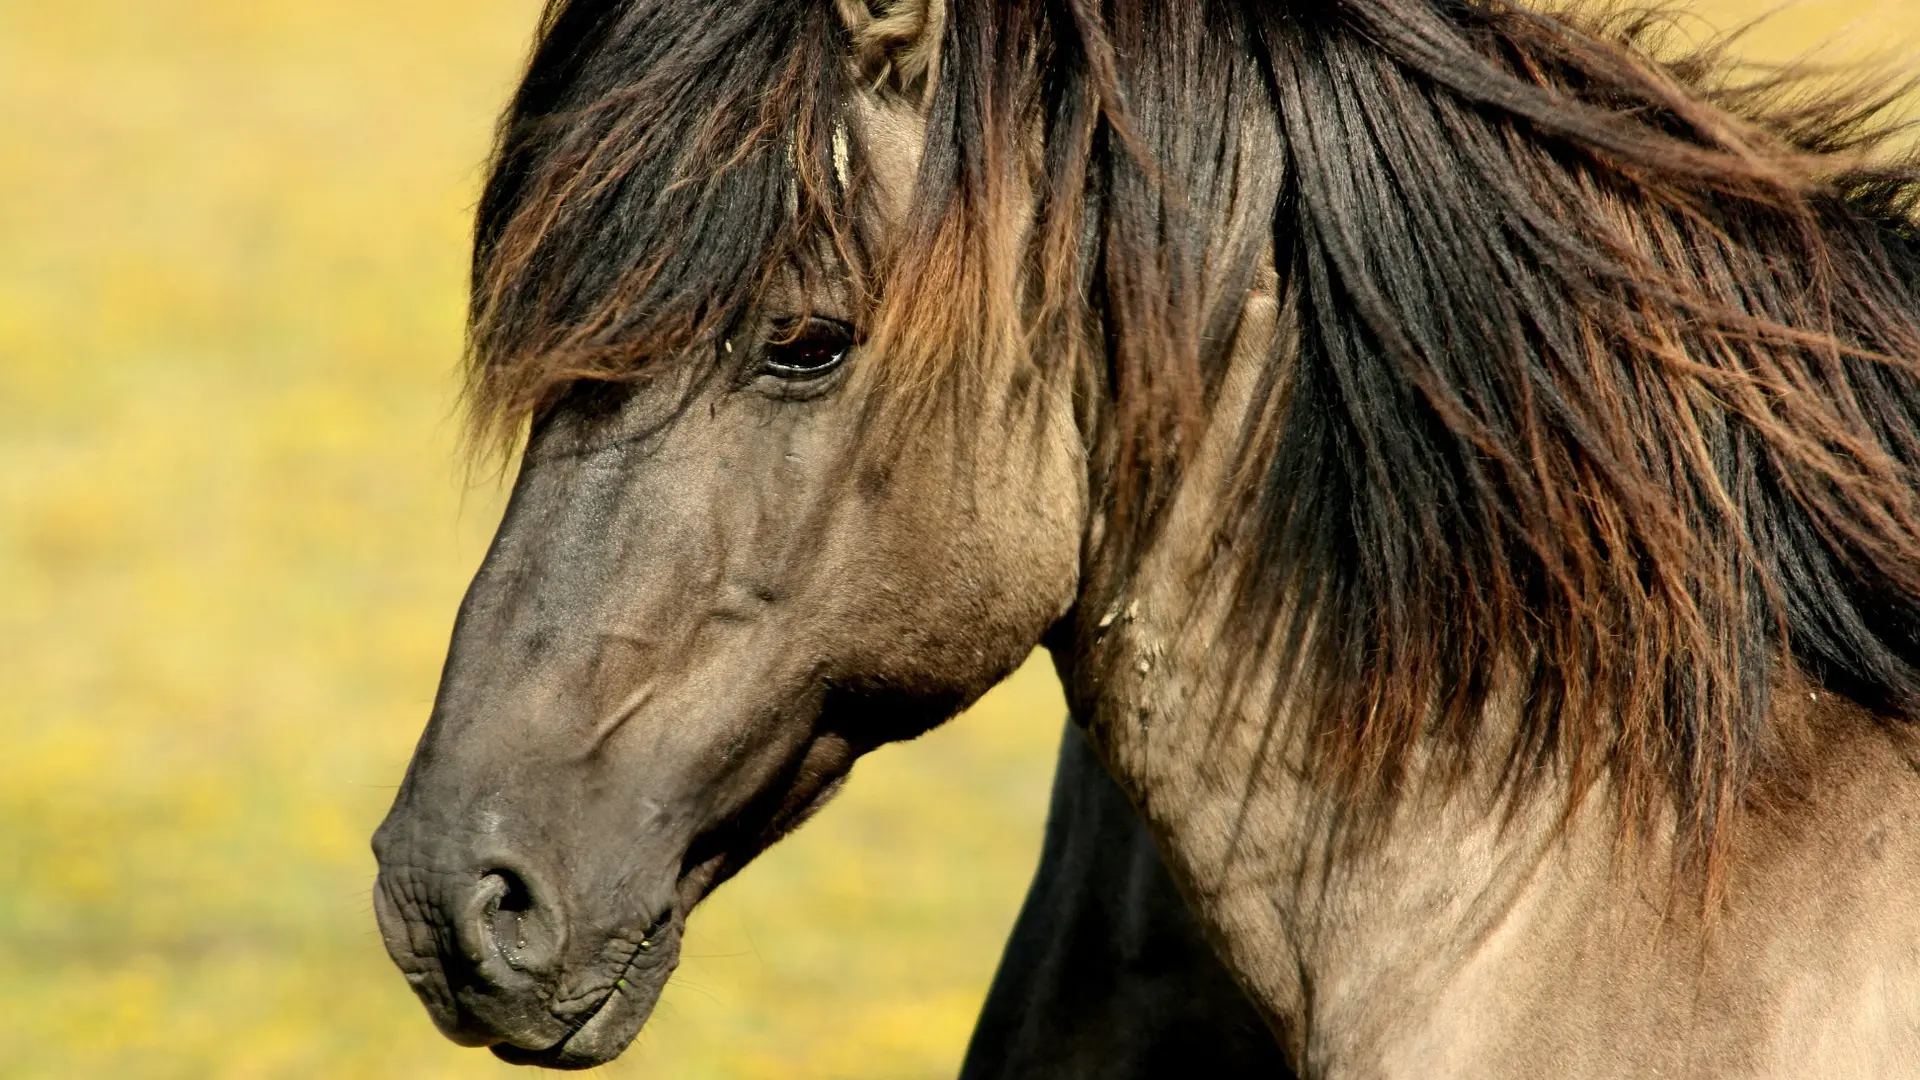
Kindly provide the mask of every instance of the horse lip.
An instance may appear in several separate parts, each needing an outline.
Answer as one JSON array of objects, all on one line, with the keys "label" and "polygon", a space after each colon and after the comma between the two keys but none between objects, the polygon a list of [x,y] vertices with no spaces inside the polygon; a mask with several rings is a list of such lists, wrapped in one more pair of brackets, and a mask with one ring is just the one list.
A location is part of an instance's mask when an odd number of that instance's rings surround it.
[{"label": "horse lip", "polygon": [[603,1059],[591,1056],[579,1056],[569,1052],[569,1047],[585,1035],[590,1039],[598,1033],[587,1033],[587,1028],[608,1011],[614,1000],[621,993],[622,987],[616,984],[561,1038],[545,1048],[531,1049],[504,1042],[488,1047],[494,1055],[509,1064],[533,1066],[559,1070],[576,1070],[596,1067],[612,1059],[613,1054]]},{"label": "horse lip", "polygon": [[508,1043],[495,1044],[488,1048],[499,1059],[511,1065],[539,1067],[556,1070],[568,1070],[593,1066],[587,1065],[574,1065],[563,1060],[565,1041],[543,1050],[527,1050]]},{"label": "horse lip", "polygon": [[545,1048],[532,1049],[503,1042],[489,1047],[496,1057],[511,1064],[566,1070],[590,1069],[608,1063],[620,1055],[649,1019],[663,985],[637,988],[630,983],[640,951],[636,950],[598,1001],[569,1021],[566,1033]]}]

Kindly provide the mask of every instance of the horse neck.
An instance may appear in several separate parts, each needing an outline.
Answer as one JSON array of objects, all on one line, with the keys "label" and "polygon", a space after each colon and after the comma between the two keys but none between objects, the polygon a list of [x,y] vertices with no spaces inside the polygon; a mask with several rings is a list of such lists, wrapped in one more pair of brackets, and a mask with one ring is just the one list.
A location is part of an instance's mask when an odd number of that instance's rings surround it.
[{"label": "horse neck", "polygon": [[[1429,1002],[1417,996],[1437,984],[1420,972],[1456,963],[1525,905],[1600,903],[1613,859],[1604,794],[1595,791],[1571,828],[1560,828],[1566,789],[1545,784],[1514,814],[1501,813],[1496,763],[1441,784],[1437,768],[1416,767],[1411,794],[1360,843],[1351,842],[1351,817],[1339,798],[1311,780],[1305,725],[1270,673],[1246,664],[1229,631],[1229,591],[1206,579],[1216,557],[1216,496],[1240,448],[1246,400],[1282,323],[1273,297],[1255,296],[1249,304],[1221,399],[1185,480],[1150,548],[1120,567],[1096,564],[1086,568],[1087,595],[1115,597],[1100,610],[1082,612],[1073,630],[1051,644],[1076,715],[1151,828],[1177,879],[1227,960],[1284,1033],[1365,1043],[1373,1029]],[[1486,724],[1489,747],[1501,745],[1501,723]]]}]

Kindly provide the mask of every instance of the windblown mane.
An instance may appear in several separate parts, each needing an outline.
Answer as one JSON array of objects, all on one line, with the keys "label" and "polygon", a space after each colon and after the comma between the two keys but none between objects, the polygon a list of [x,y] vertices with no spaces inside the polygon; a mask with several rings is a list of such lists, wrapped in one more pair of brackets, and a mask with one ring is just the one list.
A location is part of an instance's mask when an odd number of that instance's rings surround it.
[{"label": "windblown mane", "polygon": [[1616,788],[1629,828],[1676,804],[1694,848],[1712,854],[1756,769],[1797,741],[1769,695],[1799,678],[1904,720],[1920,707],[1920,171],[1886,149],[1893,92],[1814,93],[1790,71],[1736,86],[1715,50],[1658,63],[1646,43],[1656,17],[1551,18],[1493,0],[949,0],[916,203],[903,241],[870,258],[856,237],[861,148],[837,184],[832,133],[851,90],[848,41],[823,0],[555,0],[527,83],[506,121],[476,245],[474,343],[477,408],[509,428],[572,378],[622,378],[642,356],[695,344],[741,311],[769,272],[832,239],[874,303],[869,334],[899,382],[927,381],[979,349],[1040,342],[1033,356],[1095,356],[1115,405],[1111,444],[1121,545],[1149,537],[1216,388],[1248,286],[1269,246],[1296,325],[1259,392],[1227,543],[1243,642],[1308,706],[1327,779],[1359,797],[1394,791],[1417,744],[1467,747],[1496,692],[1522,703],[1508,769],[1515,792],[1544,770]]}]

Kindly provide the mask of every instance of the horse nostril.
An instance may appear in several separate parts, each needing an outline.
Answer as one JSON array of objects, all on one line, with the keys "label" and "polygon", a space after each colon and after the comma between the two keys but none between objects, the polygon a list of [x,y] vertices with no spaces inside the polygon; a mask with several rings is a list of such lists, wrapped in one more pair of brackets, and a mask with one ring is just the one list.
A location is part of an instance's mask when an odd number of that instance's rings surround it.
[{"label": "horse nostril", "polygon": [[488,931],[495,946],[514,968],[524,966],[517,961],[528,948],[526,921],[534,906],[532,894],[521,876],[509,869],[496,869],[483,876],[482,891],[490,896],[484,909]]},{"label": "horse nostril", "polygon": [[533,899],[531,891],[519,874],[510,869],[500,868],[482,874],[482,891],[492,890],[497,896],[489,903],[497,910],[511,912],[525,912],[533,909]]},{"label": "horse nostril", "polygon": [[[461,938],[469,960],[485,975],[489,962],[496,959],[517,972],[540,968],[557,952],[559,927],[552,925],[551,912],[542,910],[532,887],[520,873],[504,867],[482,872],[463,913]],[[505,974],[496,969],[497,975],[487,977],[492,981]]]}]

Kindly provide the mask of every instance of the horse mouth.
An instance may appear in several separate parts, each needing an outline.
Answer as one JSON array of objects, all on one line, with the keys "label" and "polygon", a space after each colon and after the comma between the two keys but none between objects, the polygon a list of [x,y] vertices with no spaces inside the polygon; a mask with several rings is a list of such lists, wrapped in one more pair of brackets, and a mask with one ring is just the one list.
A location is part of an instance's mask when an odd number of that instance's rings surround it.
[{"label": "horse mouth", "polygon": [[661,989],[658,985],[635,987],[630,970],[558,1041],[543,1049],[530,1049],[503,1042],[489,1047],[494,1056],[510,1064],[570,1071],[590,1069],[609,1063],[621,1054],[641,1030],[652,1011]]},{"label": "horse mouth", "polygon": [[[635,972],[647,969],[636,953],[627,960],[606,992],[592,1005],[576,1014],[565,1034],[545,1048],[532,1049],[504,1041],[488,1047],[495,1056],[510,1064],[560,1070],[586,1070],[610,1063],[621,1054],[645,1026],[673,968],[672,960],[653,977]],[[824,778],[818,785],[791,792],[765,814],[731,822],[695,841],[688,851],[677,886],[683,911],[688,910],[773,842],[812,815],[844,786],[843,773]],[[658,942],[670,943],[672,951],[653,954],[675,959],[683,924],[670,915],[646,932]]]},{"label": "horse mouth", "polygon": [[617,1056],[639,1031],[645,1018],[644,1014],[633,1018],[629,1030],[622,1035],[614,1029],[621,1027],[617,1013],[631,1011],[618,1004],[624,992],[616,987],[591,1011],[580,1026],[546,1049],[527,1049],[508,1043],[496,1044],[489,1048],[495,1056],[510,1064],[560,1070],[583,1070],[605,1064]]}]

